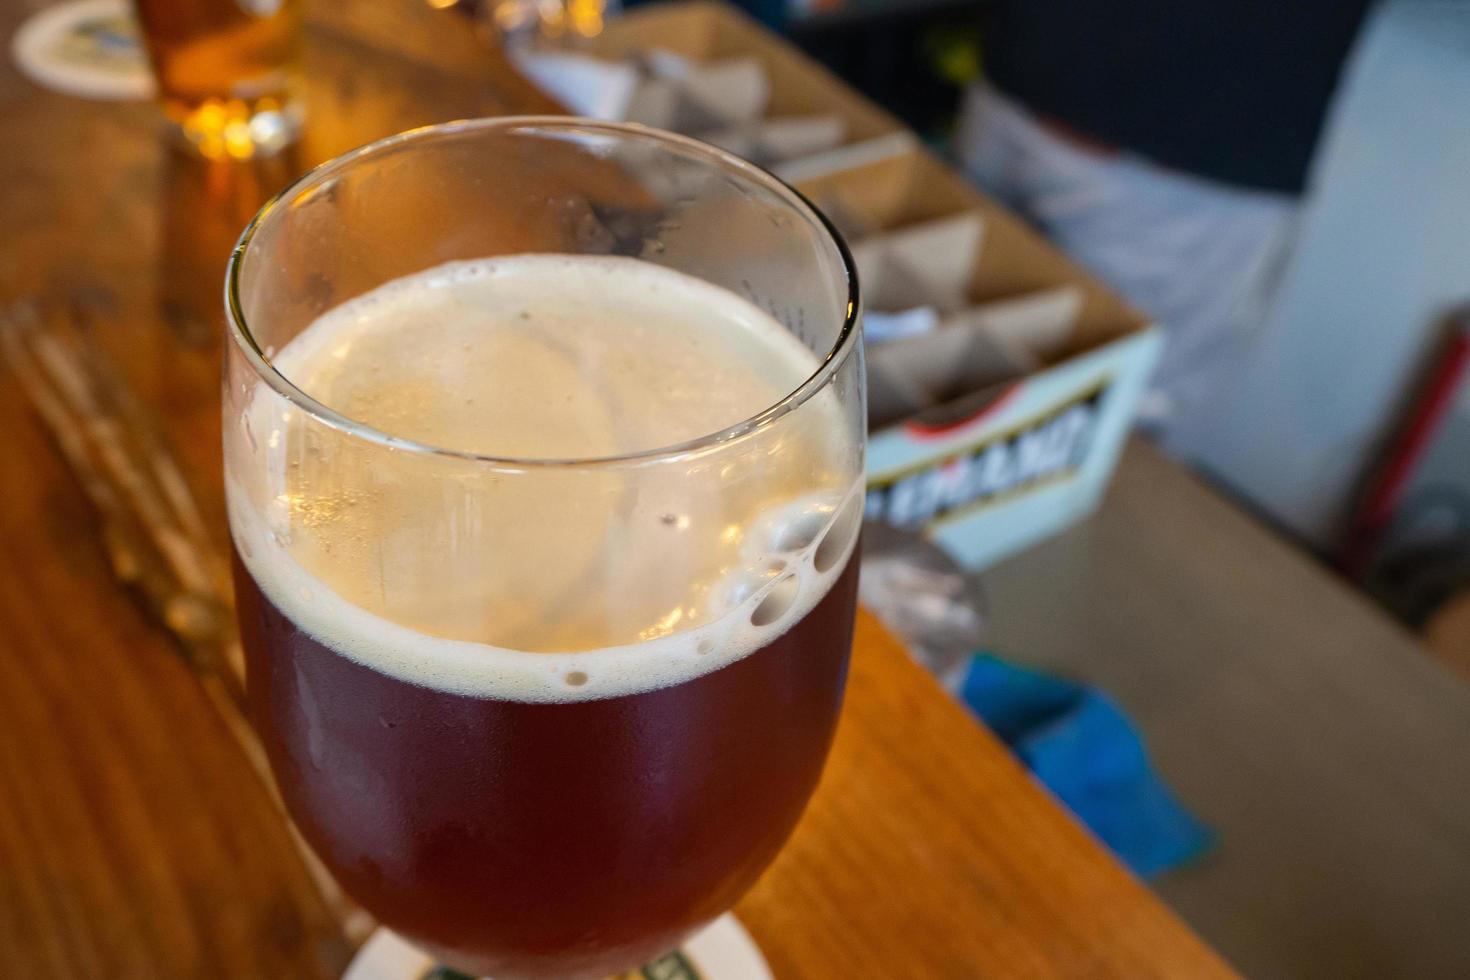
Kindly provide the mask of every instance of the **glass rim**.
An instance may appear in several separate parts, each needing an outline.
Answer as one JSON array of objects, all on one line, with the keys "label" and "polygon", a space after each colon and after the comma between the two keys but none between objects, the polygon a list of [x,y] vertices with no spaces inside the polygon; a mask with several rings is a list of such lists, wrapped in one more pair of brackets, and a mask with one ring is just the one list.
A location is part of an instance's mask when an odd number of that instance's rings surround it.
[{"label": "glass rim", "polygon": [[[550,467],[572,468],[663,461],[699,453],[765,429],[799,407],[821,390],[857,347],[860,298],[856,266],[850,250],[830,220],[800,192],[770,172],[734,154],[694,138],[635,123],[609,122],[577,116],[527,115],[456,120],[415,128],[362,145],[309,169],[270,198],[249,221],[229,256],[225,280],[225,307],[229,336],[257,377],[288,402],[327,426],[386,448],[519,469]],[[351,418],[306,393],[280,371],[257,342],[247,323],[239,293],[242,266],[257,232],[289,201],[359,162],[405,145],[489,130],[513,131],[523,127],[641,137],[673,145],[768,188],[819,228],[836,253],[845,275],[846,303],[839,334],[812,374],[762,411],[716,431],[670,445],[614,455],[556,458],[503,456],[448,448],[403,437]]]}]

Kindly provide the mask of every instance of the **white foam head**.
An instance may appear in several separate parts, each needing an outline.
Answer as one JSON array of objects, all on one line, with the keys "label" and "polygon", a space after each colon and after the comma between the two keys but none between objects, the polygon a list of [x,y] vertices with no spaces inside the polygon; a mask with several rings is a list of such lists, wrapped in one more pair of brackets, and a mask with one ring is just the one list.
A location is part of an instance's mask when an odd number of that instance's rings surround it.
[{"label": "white foam head", "polygon": [[[242,560],[266,596],[301,628],[346,657],[412,683],[462,694],[530,702],[604,698],[676,684],[729,664],[777,638],[824,597],[851,554],[861,511],[861,428],[829,388],[771,426],[701,451],[628,463],[557,467],[498,465],[441,454],[395,451],[323,424],[258,382],[239,418],[227,421],[227,486],[232,531]],[[619,456],[686,442],[757,415],[816,371],[818,360],[791,332],[752,304],[714,285],[639,260],[607,257],[521,256],[447,265],[393,282],[328,312],[272,357],[279,371],[312,397],[357,421],[419,443],[495,457],[578,458]]]}]

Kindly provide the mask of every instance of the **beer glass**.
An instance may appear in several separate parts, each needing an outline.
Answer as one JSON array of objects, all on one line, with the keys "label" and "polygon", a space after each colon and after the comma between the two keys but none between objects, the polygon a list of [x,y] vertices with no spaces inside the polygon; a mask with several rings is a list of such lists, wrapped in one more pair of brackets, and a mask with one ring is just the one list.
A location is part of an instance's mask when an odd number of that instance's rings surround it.
[{"label": "beer glass", "polygon": [[156,76],[161,104],[168,119],[195,150],[211,159],[245,159],[278,151],[294,141],[302,120],[297,88],[301,0],[135,0],[144,40]]},{"label": "beer glass", "polygon": [[647,128],[566,118],[500,118],[421,128],[360,149],[309,173],[263,209],[246,230],[229,263],[226,293],[229,329],[223,390],[226,488],[251,706],[283,796],[300,830],[348,893],[391,928],[458,970],[501,977],[603,977],[650,960],[730,908],[775,856],[799,818],[823,767],[842,698],[855,606],[866,421],[857,286],[848,251],[818,211],[771,175],[716,148]]}]

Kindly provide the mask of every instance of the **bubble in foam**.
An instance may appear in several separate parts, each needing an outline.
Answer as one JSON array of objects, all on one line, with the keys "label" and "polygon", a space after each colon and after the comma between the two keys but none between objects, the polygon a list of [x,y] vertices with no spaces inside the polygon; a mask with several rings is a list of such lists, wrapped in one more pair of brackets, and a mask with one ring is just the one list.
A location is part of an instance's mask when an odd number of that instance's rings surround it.
[{"label": "bubble in foam", "polygon": [[786,569],[787,563],[780,559],[767,559],[759,562],[756,567],[735,573],[726,584],[725,588],[715,594],[715,613],[720,614],[744,605],[755,596],[768,588]]},{"label": "bubble in foam", "polygon": [[799,551],[807,547],[821,530],[825,523],[826,513],[821,510],[801,512],[778,528],[771,544],[773,549],[779,551]]},{"label": "bubble in foam", "polygon": [[840,499],[837,494],[825,492],[806,495],[766,512],[749,529],[746,541],[746,554],[788,554],[802,551],[811,545],[827,526]]},{"label": "bubble in foam", "polygon": [[800,590],[800,577],[793,573],[786,576],[777,582],[764,597],[751,615],[750,622],[757,627],[766,627],[779,621],[794,605]]}]

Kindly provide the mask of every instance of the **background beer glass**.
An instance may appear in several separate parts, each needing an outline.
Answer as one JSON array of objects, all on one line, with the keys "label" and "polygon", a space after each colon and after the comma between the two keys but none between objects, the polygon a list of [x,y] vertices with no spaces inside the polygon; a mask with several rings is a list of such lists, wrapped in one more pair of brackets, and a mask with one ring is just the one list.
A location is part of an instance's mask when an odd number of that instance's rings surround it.
[{"label": "background beer glass", "polygon": [[299,827],[349,893],[389,926],[460,969],[504,977],[601,977],[651,959],[730,907],[780,850],[818,780],[841,703],[853,622],[862,503],[864,411],[856,284],[845,248],[802,198],[761,170],[699,142],[640,128],[569,119],[497,119],[449,124],[396,136],[325,165],[285,191],[248,228],[231,261],[226,292],[231,331],[224,383],[225,476],[252,706],[285,799]]},{"label": "background beer glass", "polygon": [[297,86],[301,0],[135,0],[146,46],[156,76],[162,108],[185,140],[205,157],[244,159],[281,150],[295,139],[302,121]]}]

